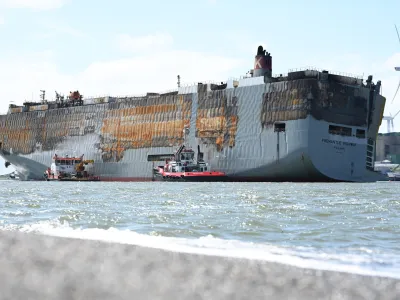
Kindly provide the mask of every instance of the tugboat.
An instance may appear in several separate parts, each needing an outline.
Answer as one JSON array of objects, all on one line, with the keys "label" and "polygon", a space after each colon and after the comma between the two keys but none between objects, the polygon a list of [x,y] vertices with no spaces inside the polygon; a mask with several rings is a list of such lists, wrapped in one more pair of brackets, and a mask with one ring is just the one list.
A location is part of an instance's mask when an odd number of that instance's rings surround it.
[{"label": "tugboat", "polygon": [[59,156],[55,154],[51,165],[44,173],[44,179],[47,181],[98,181],[101,179],[97,176],[94,176],[91,172],[91,167],[94,162],[93,160],[84,160],[83,155],[80,157]]},{"label": "tugboat", "polygon": [[154,161],[162,157],[166,158],[166,164],[163,166],[159,166],[153,169],[153,180],[162,181],[224,181],[227,177],[224,172],[213,171],[209,170],[209,166],[203,159],[203,154],[200,150],[200,145],[198,148],[197,160],[194,159],[195,153],[191,148],[186,148],[186,145],[181,145],[175,154],[167,155],[148,155],[148,161]]}]

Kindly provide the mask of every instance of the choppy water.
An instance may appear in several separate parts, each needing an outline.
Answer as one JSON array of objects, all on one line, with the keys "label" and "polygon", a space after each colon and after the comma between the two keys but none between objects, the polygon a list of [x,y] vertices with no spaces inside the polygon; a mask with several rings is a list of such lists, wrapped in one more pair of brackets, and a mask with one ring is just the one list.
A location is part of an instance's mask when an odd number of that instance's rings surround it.
[{"label": "choppy water", "polygon": [[125,183],[94,182],[90,183],[0,181],[0,230],[16,230],[41,234],[102,240],[161,248],[178,251],[241,257],[274,261],[305,267],[339,270],[356,273],[381,275],[400,278],[400,182],[383,182],[363,184],[339,183],[328,184],[314,183],[165,183],[161,182]]}]

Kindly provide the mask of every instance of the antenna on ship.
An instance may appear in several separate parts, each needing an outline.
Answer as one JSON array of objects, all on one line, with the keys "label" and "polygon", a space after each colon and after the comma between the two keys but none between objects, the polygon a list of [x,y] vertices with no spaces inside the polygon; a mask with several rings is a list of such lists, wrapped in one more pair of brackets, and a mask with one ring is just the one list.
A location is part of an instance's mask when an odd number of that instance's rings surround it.
[{"label": "antenna on ship", "polygon": [[[392,104],[393,102],[393,101],[395,98],[400,88],[400,80],[396,90],[395,94],[392,100]],[[396,28],[397,36],[400,44],[400,37],[399,32],[396,25],[395,26],[395,30]],[[396,72],[397,71],[400,71],[400,67],[395,67]]]},{"label": "antenna on ship", "polygon": [[190,128],[186,126],[183,129],[183,144],[186,146],[190,146],[187,139],[190,132]]},{"label": "antenna on ship", "polygon": [[41,102],[42,104],[45,103],[46,99],[45,101],[45,90],[40,90],[41,94],[40,95]]},{"label": "antenna on ship", "polygon": [[178,79],[177,84],[178,88],[180,88],[180,75],[177,75],[177,81]]}]

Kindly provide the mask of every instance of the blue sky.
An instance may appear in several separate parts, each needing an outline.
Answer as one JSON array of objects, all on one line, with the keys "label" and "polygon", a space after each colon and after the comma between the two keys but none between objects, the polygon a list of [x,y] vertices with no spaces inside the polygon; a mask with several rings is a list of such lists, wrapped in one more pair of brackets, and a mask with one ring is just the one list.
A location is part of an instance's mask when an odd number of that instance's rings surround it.
[{"label": "blue sky", "polygon": [[[257,46],[261,43],[273,57],[273,74],[286,73],[289,69],[308,66],[363,75],[373,74],[376,80],[382,80],[383,93],[387,98],[386,114],[400,111],[400,95],[391,103],[400,76],[400,72],[394,72],[394,65],[400,65],[400,46],[393,24],[400,26],[400,1],[388,0],[381,3],[369,0],[303,1],[286,0],[274,1],[195,0],[191,1],[78,0],[0,0],[0,78],[1,86],[0,113],[6,113],[10,100],[19,105],[25,100],[38,100],[41,89],[46,89],[49,100],[54,97],[54,91],[65,93],[77,89],[85,96],[106,95],[132,95],[152,91],[164,91],[176,87],[176,75],[180,73],[183,83],[211,80],[222,80],[243,75],[252,68]],[[400,131],[400,116],[395,121],[395,130]],[[386,125],[380,131],[386,131]]]}]

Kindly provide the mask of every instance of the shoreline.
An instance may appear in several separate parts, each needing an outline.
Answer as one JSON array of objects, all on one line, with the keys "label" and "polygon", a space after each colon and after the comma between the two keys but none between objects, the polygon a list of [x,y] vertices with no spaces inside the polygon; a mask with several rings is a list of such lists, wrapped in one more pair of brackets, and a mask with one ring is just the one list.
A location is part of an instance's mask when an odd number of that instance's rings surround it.
[{"label": "shoreline", "polygon": [[0,299],[249,299],[396,299],[400,293],[400,279],[303,268],[272,262],[196,254],[183,253],[132,245],[112,243],[100,241],[48,236],[26,233],[6,231],[0,233]]}]

